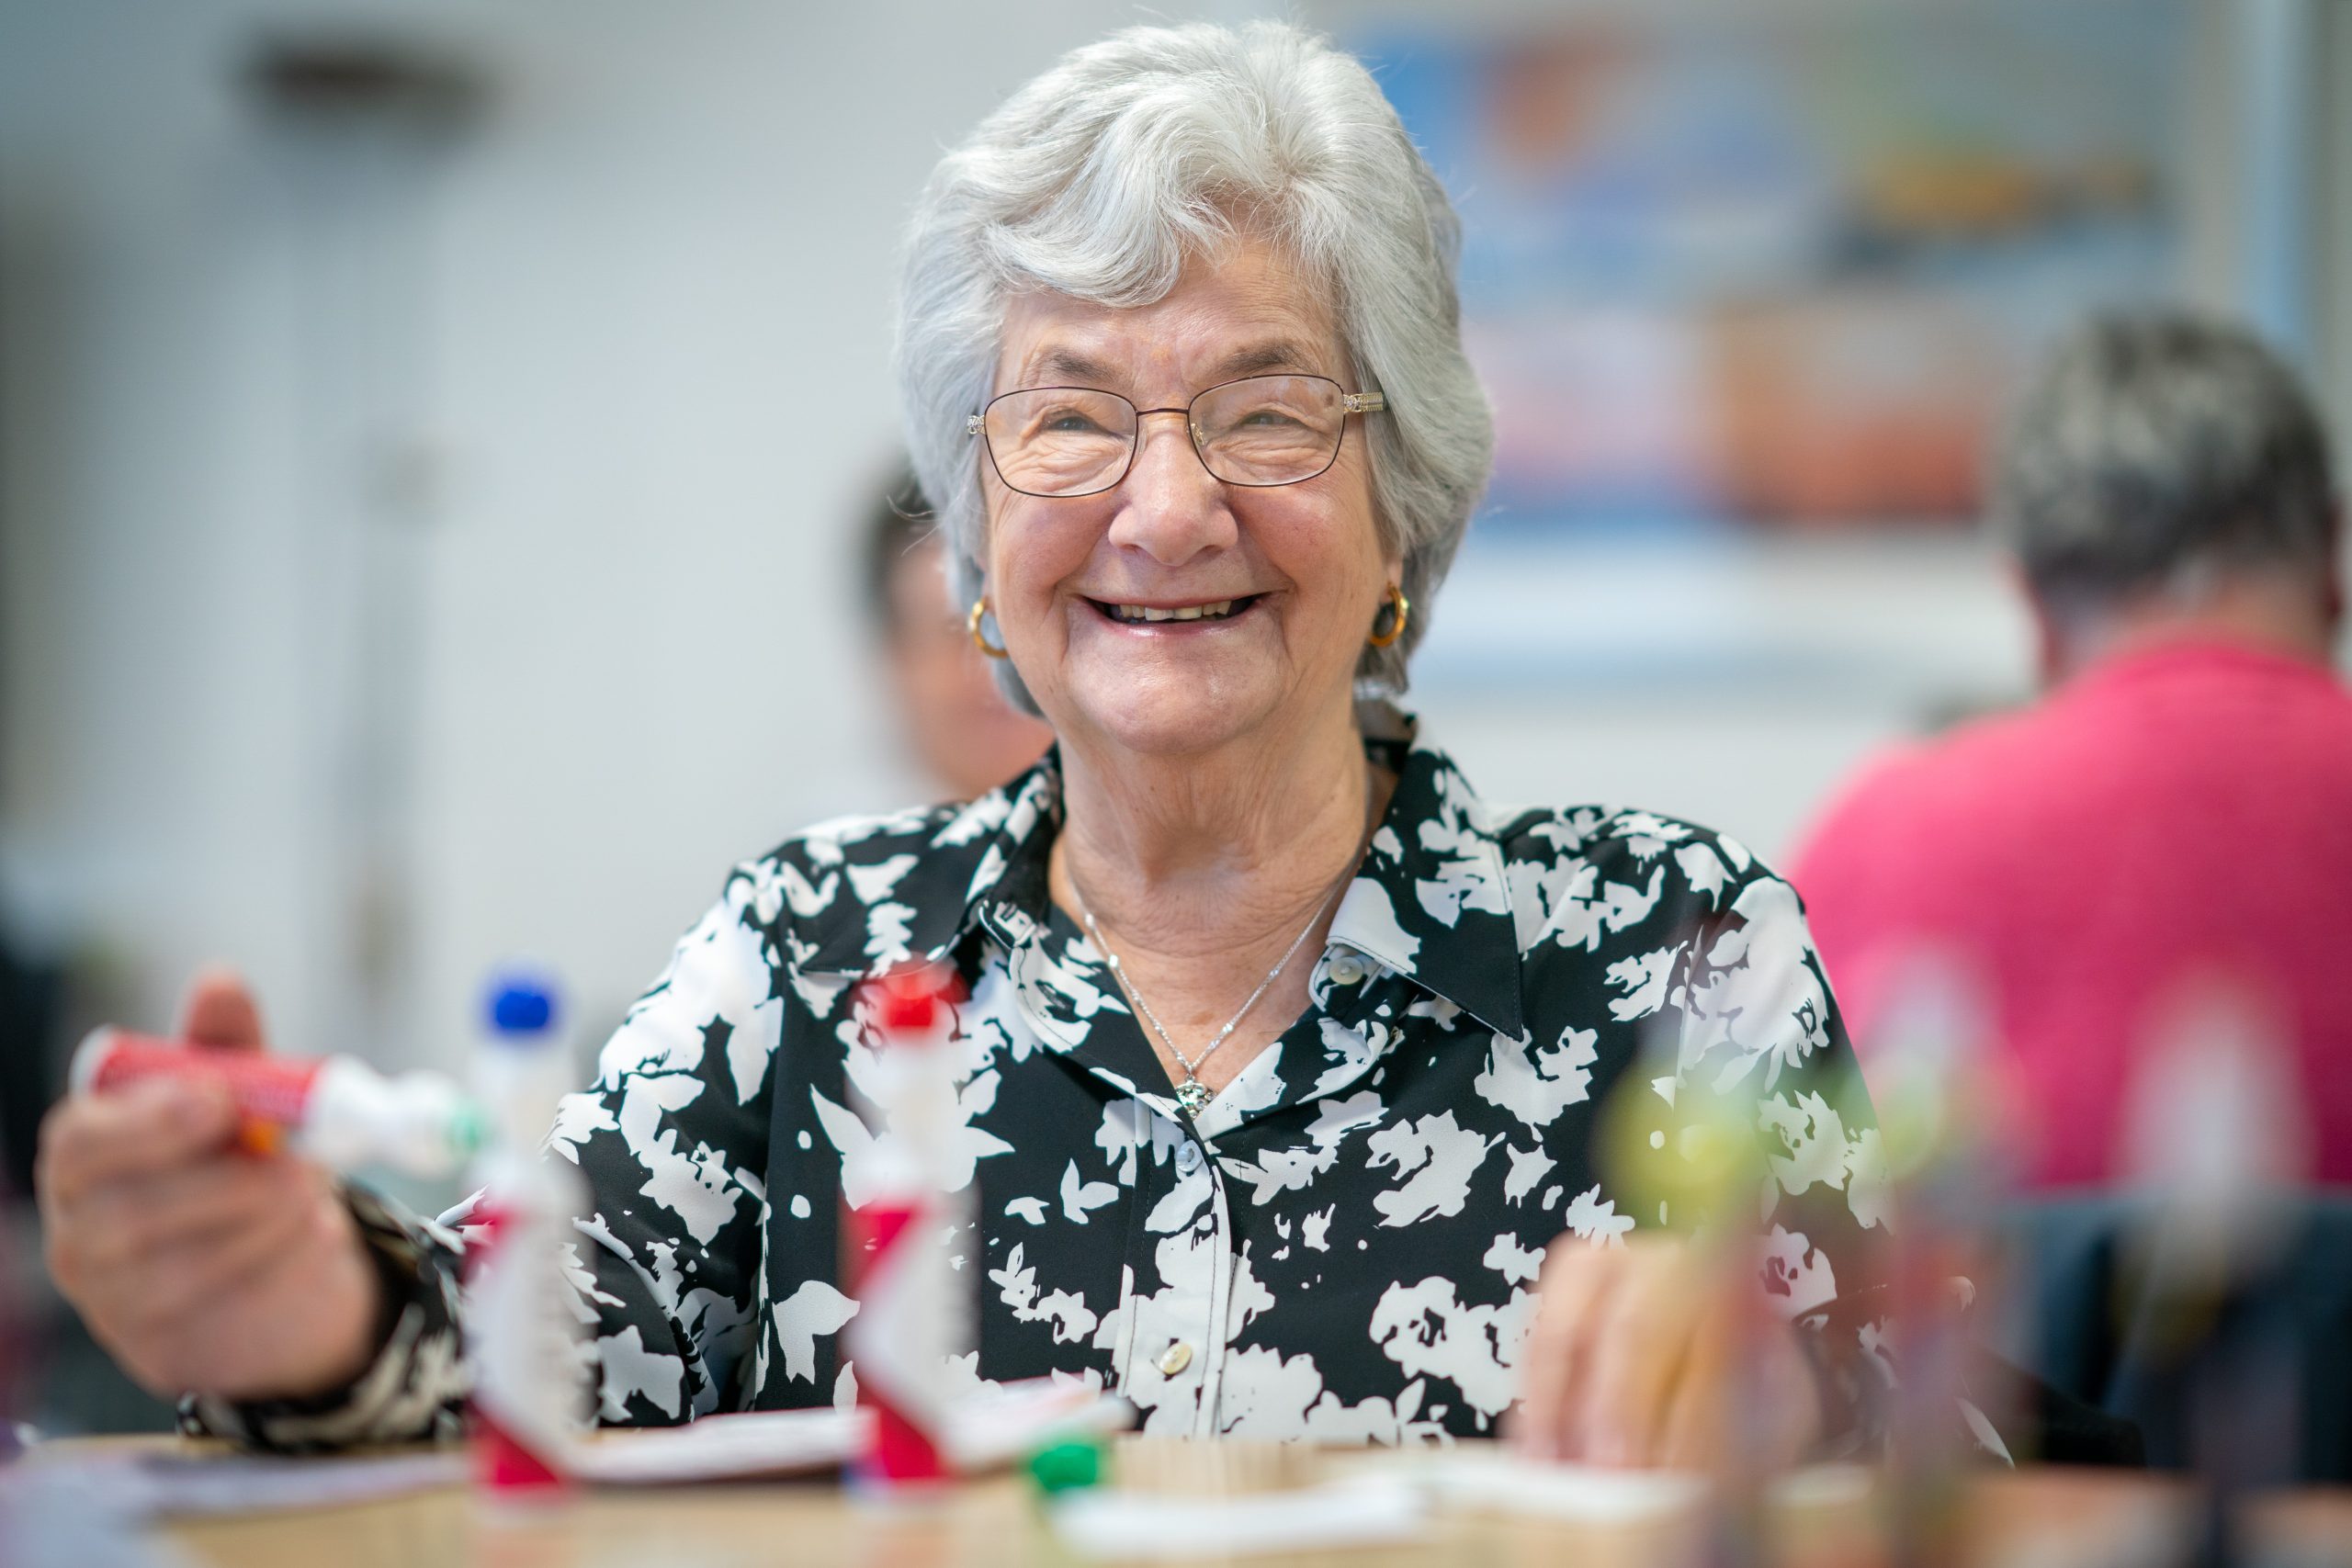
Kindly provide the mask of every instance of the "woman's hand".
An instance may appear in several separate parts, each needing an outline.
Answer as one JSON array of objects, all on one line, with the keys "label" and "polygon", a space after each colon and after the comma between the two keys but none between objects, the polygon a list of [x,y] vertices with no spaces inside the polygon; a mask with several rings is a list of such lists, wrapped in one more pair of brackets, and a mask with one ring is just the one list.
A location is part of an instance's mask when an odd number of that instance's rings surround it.
[{"label": "woman's hand", "polygon": [[[235,1146],[237,1115],[222,1085],[200,1080],[147,1079],[103,1095],[75,1095],[54,1109],[43,1123],[37,1182],[49,1270],[98,1341],[136,1381],[160,1395],[197,1391],[243,1399],[327,1393],[356,1379],[373,1355],[383,1286],[351,1216],[323,1169],[291,1156],[253,1156]],[[211,973],[193,984],[183,1014],[182,1035],[210,1045],[262,1050],[262,1032],[253,998],[234,976]]]},{"label": "woman's hand", "polygon": [[[1565,1235],[1549,1250],[1541,1278],[1541,1306],[1523,1357],[1524,1393],[1508,1420],[1509,1436],[1532,1457],[1615,1466],[1713,1468],[1736,1431],[1753,1448],[1747,1461],[1767,1470],[1797,1462],[1818,1440],[1824,1425],[1819,1391],[1793,1328],[1770,1314],[1752,1269],[1679,1237],[1635,1235],[1621,1247],[1602,1247]],[[1736,1413],[1729,1403],[1738,1377],[1752,1380],[1739,1397],[1752,1404]]]}]

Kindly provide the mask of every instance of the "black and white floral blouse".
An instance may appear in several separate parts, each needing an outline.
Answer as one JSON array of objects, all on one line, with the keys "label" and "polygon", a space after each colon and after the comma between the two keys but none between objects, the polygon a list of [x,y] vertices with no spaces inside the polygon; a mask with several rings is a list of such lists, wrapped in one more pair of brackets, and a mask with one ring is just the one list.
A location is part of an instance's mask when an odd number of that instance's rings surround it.
[{"label": "black and white floral blouse", "polygon": [[[1095,949],[1047,896],[1046,863],[1060,808],[1053,759],[978,802],[824,825],[741,867],[605,1050],[595,1085],[563,1102],[548,1147],[583,1170],[594,1195],[576,1247],[607,1423],[673,1424],[711,1411],[819,1405],[854,1397],[839,1333],[859,1308],[840,1286],[840,1208],[861,1201],[871,1145],[854,1089],[874,1060],[855,983],[912,955],[945,958],[967,984],[955,1168],[975,1190],[978,1233],[958,1238],[978,1311],[971,1379],[1071,1374],[1123,1393],[1153,1433],[1396,1441],[1492,1432],[1514,1397],[1544,1247],[1565,1232],[1603,1247],[1663,1218],[1634,1163],[1670,1158],[1677,1095],[1729,1095],[1757,1118],[1775,1179],[1766,1205],[1767,1287],[1811,1341],[1849,1431],[1884,1360],[1871,1275],[1886,1201],[1876,1133],[1794,893],[1731,839],[1640,810],[1493,807],[1393,710],[1367,709],[1368,749],[1400,782],[1312,974],[1307,1010],[1191,1121]],[[399,1216],[362,1194],[354,1201],[398,1290],[399,1316],[377,1366],[344,1395],[296,1404],[195,1404],[203,1424],[261,1443],[304,1446],[450,1430],[463,1382],[457,1285],[462,1233]],[[1636,1135],[1599,1137],[1600,1107],[1622,1092]]]}]

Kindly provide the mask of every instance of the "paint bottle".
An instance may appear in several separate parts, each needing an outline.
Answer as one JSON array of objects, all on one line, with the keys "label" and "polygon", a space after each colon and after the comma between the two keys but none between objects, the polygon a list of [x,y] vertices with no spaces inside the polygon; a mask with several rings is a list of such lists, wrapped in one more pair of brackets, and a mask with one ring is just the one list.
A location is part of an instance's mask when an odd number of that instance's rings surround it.
[{"label": "paint bottle", "polygon": [[900,1497],[934,1488],[948,1474],[949,1358],[967,1348],[971,1337],[970,1303],[950,1254],[955,1237],[970,1246],[970,1185],[950,1193],[942,1158],[954,1135],[958,1077],[952,1042],[954,975],[939,965],[899,970],[866,986],[858,1000],[869,1016],[873,1049],[854,1048],[850,1072],[876,1133],[872,1159],[857,1204],[843,1209],[844,1277],[859,1308],[843,1331],[842,1348],[854,1365],[859,1403],[873,1413],[854,1480],[866,1493]]},{"label": "paint bottle", "polygon": [[581,1321],[564,1271],[586,1195],[575,1167],[543,1156],[541,1145],[571,1077],[550,987],[527,976],[507,976],[492,985],[488,1008],[489,1029],[478,1059],[479,1089],[490,1114],[492,1138],[478,1168],[481,1190],[464,1219],[468,1314],[473,1375],[470,1416],[477,1483],[500,1501],[529,1501],[560,1495],[568,1487],[568,1457],[587,1422]]},{"label": "paint bottle", "polygon": [[483,1143],[484,1121],[474,1101],[446,1077],[423,1070],[387,1077],[352,1056],[295,1058],[141,1034],[107,1026],[92,1031],[77,1048],[69,1076],[74,1092],[106,1093],[151,1077],[206,1078],[227,1086],[241,1120],[241,1144],[256,1154],[287,1148],[339,1171],[379,1166],[424,1179],[447,1177],[460,1170]]}]

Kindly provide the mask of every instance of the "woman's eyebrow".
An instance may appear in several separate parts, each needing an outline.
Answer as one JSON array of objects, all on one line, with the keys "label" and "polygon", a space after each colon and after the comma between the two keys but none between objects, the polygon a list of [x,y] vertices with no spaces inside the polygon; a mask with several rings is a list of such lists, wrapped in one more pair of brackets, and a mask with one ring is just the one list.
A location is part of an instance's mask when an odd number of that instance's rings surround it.
[{"label": "woman's eyebrow", "polygon": [[1276,342],[1242,350],[1229,356],[1216,368],[1212,376],[1218,380],[1239,378],[1272,370],[1299,368],[1308,361],[1295,344],[1285,341]]},{"label": "woman's eyebrow", "polygon": [[[1019,382],[1025,386],[1064,385],[1114,389],[1116,371],[1076,349],[1057,345],[1040,348],[1023,364]],[[1204,386],[1275,370],[1297,370],[1309,362],[1297,344],[1284,339],[1242,348],[1217,364],[1209,373]]]},{"label": "woman's eyebrow", "polygon": [[1114,373],[1106,366],[1075,350],[1057,346],[1045,348],[1032,355],[1024,363],[1021,375],[1021,384],[1031,386],[1050,385],[1070,385],[1103,388]]}]

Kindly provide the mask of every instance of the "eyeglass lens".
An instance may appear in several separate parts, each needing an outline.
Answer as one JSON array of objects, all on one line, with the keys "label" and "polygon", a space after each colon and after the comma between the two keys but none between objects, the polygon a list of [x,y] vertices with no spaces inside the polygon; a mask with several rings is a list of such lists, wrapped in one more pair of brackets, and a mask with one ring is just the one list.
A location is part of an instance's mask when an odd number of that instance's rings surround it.
[{"label": "eyeglass lens", "polygon": [[[1336,457],[1347,414],[1338,384],[1317,376],[1264,376],[1230,382],[1204,391],[1190,404],[1188,423],[1193,445],[1208,472],[1223,482],[1262,487],[1297,482],[1321,474]],[[982,423],[992,460],[1007,487],[1031,495],[1062,497],[1096,493],[1118,484],[1132,461],[1140,423],[1136,406],[1117,394],[1088,389],[1046,388],[1012,391],[990,401]]]}]

